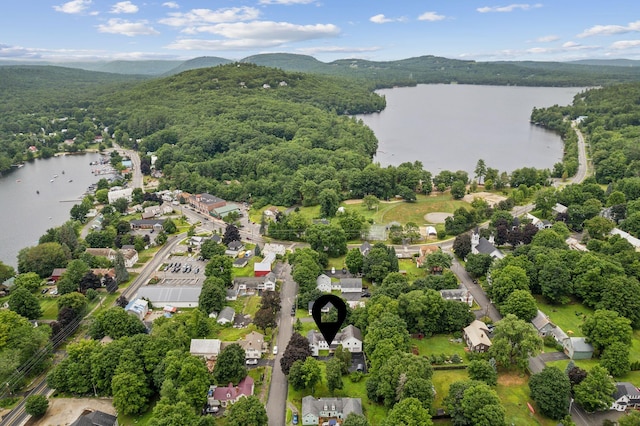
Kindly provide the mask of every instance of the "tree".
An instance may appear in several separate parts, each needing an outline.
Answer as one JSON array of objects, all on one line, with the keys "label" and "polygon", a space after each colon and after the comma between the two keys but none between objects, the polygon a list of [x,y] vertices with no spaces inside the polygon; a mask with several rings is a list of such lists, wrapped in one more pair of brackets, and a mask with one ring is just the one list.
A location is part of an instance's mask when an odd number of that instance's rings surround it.
[{"label": "tree", "polygon": [[268,424],[268,418],[263,404],[257,397],[253,396],[248,396],[250,397],[242,398],[230,407],[227,419],[227,424],[230,426],[247,426],[264,425]]},{"label": "tree", "polygon": [[128,207],[128,202],[126,198],[119,198],[110,203],[113,208],[118,212],[122,214],[126,212]]},{"label": "tree", "polygon": [[206,239],[202,244],[200,248],[200,253],[203,258],[208,260],[215,255],[225,255],[225,247],[211,239]]},{"label": "tree", "polygon": [[24,287],[19,287],[12,291],[8,301],[9,309],[19,314],[20,315],[32,320],[39,318],[42,314],[39,302],[35,295]]},{"label": "tree", "polygon": [[458,180],[456,180],[451,186],[451,193],[454,199],[459,199],[463,198],[466,192],[466,186],[465,182]]},{"label": "tree", "polygon": [[492,271],[492,279],[491,286],[488,292],[493,302],[500,305],[504,302],[511,293],[517,290],[529,290],[530,281],[525,270],[518,266],[508,265],[503,268]]},{"label": "tree", "polygon": [[589,372],[584,380],[579,384],[574,387],[575,401],[583,407],[587,412],[591,412],[609,409],[613,401],[612,396],[616,389],[606,369],[599,365],[595,365]]},{"label": "tree", "polygon": [[388,413],[386,419],[382,422],[382,426],[431,426],[433,424],[429,410],[424,408],[420,400],[416,398],[406,398],[401,401],[392,408]]},{"label": "tree", "polygon": [[501,404],[496,392],[486,384],[481,382],[469,380],[465,381],[454,382],[450,386],[448,395],[445,399],[445,403],[451,416],[453,425],[459,426],[484,425],[482,426],[505,425],[505,411]]},{"label": "tree", "polygon": [[347,252],[345,259],[345,264],[348,270],[352,274],[358,274],[362,272],[364,258],[361,252],[358,248],[353,248]]},{"label": "tree", "polygon": [[[372,365],[371,371],[372,373],[367,382],[366,386],[369,399],[382,402],[389,407],[406,398],[417,398],[421,401],[424,408],[429,409],[434,398],[434,394],[431,380],[433,372],[429,362],[426,358],[403,352],[392,351],[390,355]],[[385,345],[391,341],[385,341]],[[383,346],[382,342],[379,347]]]},{"label": "tree", "polygon": [[541,372],[533,375],[529,381],[529,387],[532,399],[536,402],[540,411],[546,416],[555,420],[559,420],[565,417],[569,412],[571,384],[567,375],[556,367],[552,367],[546,366]]},{"label": "tree", "polygon": [[618,426],[636,426],[640,425],[640,411],[638,411],[634,410],[621,417],[618,418]]},{"label": "tree", "polygon": [[213,371],[213,377],[215,382],[221,386],[231,383],[237,384],[239,381],[247,375],[247,370],[245,364],[245,352],[239,344],[234,343],[225,347],[220,353]]},{"label": "tree", "polygon": [[220,313],[226,302],[226,295],[225,282],[220,278],[211,275],[204,280],[199,297],[199,302],[198,306],[200,310],[207,314],[215,311]]},{"label": "tree", "polygon": [[339,345],[336,349],[334,353],[334,359],[339,360],[341,364],[342,374],[347,374],[351,365],[352,361],[352,356],[351,352],[347,349],[343,349],[342,345]]},{"label": "tree", "polygon": [[496,324],[494,331],[494,337],[489,352],[490,356],[494,357],[499,365],[508,368],[513,365],[524,370],[527,365],[529,357],[534,356],[542,349],[542,340],[538,335],[534,328],[527,322],[519,319],[513,314],[509,314]]},{"label": "tree", "polygon": [[345,211],[339,215],[338,220],[339,225],[343,229],[348,240],[359,240],[368,228],[368,223],[362,215],[355,211]]},{"label": "tree", "polygon": [[116,300],[116,305],[124,309],[127,305],[128,305],[129,301],[124,295],[120,295]]},{"label": "tree", "polygon": [[232,224],[227,224],[225,228],[225,230],[222,239],[223,244],[228,246],[231,242],[236,241],[240,241],[241,239],[240,233],[238,228],[236,225]]},{"label": "tree", "polygon": [[5,264],[1,261],[0,262],[0,283],[1,283],[14,276],[15,275],[15,271],[13,267]]},{"label": "tree", "polygon": [[471,236],[467,233],[463,234],[456,236],[453,245],[453,250],[456,255],[461,259],[465,259],[471,252],[472,247],[471,246]]},{"label": "tree", "polygon": [[112,387],[113,403],[118,412],[127,415],[140,413],[146,410],[148,403],[148,397],[151,392],[146,382],[146,378],[142,371],[139,375],[133,372],[121,372],[113,376],[111,387]]},{"label": "tree", "polygon": [[83,294],[76,292],[66,294],[58,297],[57,302],[58,309],[60,310],[66,307],[71,309],[79,315],[83,313],[86,308],[87,304],[87,298]]},{"label": "tree", "polygon": [[370,358],[375,351],[377,345],[382,341],[387,340],[391,342],[396,350],[405,351],[409,349],[409,335],[406,322],[397,315],[389,312],[384,312],[371,322],[367,328],[367,333],[364,339],[364,349]]},{"label": "tree", "polygon": [[320,205],[320,216],[327,218],[335,216],[339,206],[340,202],[340,196],[334,189],[326,188],[320,192],[318,196],[318,200]]},{"label": "tree", "polygon": [[571,272],[568,265],[559,259],[548,259],[541,268],[538,274],[538,281],[540,284],[543,296],[552,303],[560,304],[564,304],[568,303],[571,292]]},{"label": "tree", "polygon": [[474,170],[475,175],[478,182],[479,183],[480,183],[482,178],[487,175],[487,168],[484,160],[483,159],[479,159]]},{"label": "tree", "polygon": [[443,269],[448,269],[451,267],[452,259],[450,255],[440,250],[438,250],[426,256],[424,264],[424,267],[433,274],[436,273],[442,273]]},{"label": "tree", "polygon": [[392,271],[392,267],[387,249],[384,245],[375,244],[364,258],[362,270],[365,277],[375,283],[381,283],[388,273]]},{"label": "tree", "polygon": [[18,269],[19,273],[34,272],[38,274],[42,279],[50,276],[54,268],[62,268],[66,266],[69,257],[60,244],[56,242],[48,242],[32,247],[28,247],[21,250],[18,255]]},{"label": "tree", "polygon": [[343,382],[342,378],[343,370],[343,362],[335,357],[326,362],[326,368],[327,386],[332,395],[336,389],[343,389]]},{"label": "tree", "polygon": [[32,292],[36,291],[40,287],[42,280],[39,275],[34,272],[27,272],[29,273],[18,274],[15,278],[14,284],[16,288],[23,287]]},{"label": "tree", "polygon": [[296,360],[304,360],[312,355],[311,351],[309,347],[309,342],[307,338],[297,333],[293,333],[280,361],[282,370],[286,376],[288,375],[291,367]]},{"label": "tree", "polygon": [[486,360],[479,359],[470,361],[467,371],[471,380],[475,380],[483,382],[490,386],[497,386],[497,372],[495,368]]},{"label": "tree", "polygon": [[342,424],[342,426],[370,426],[370,424],[367,419],[364,415],[360,415],[353,413],[349,413]]},{"label": "tree", "polygon": [[598,355],[605,349],[615,342],[620,342],[626,345],[631,345],[632,328],[628,319],[620,316],[617,312],[606,310],[596,310],[594,314],[586,318],[582,326],[582,330],[588,341],[593,345],[595,354]]},{"label": "tree", "polygon": [[490,255],[481,253],[475,254],[471,253],[467,255],[466,260],[465,269],[472,277],[477,278],[486,274],[493,261]]},{"label": "tree", "polygon": [[309,356],[304,361],[300,360],[295,361],[291,367],[288,377],[290,383],[295,390],[310,389],[312,394],[314,393],[315,385],[320,382],[322,377],[320,363],[314,358]]},{"label": "tree", "polygon": [[265,332],[266,332],[267,328],[275,327],[276,323],[276,314],[273,310],[269,309],[261,308],[255,313],[253,321],[254,324]]},{"label": "tree", "polygon": [[95,340],[99,340],[106,336],[117,339],[127,336],[132,336],[146,332],[146,326],[136,317],[129,314],[119,307],[115,307],[99,312],[93,319],[89,328],[89,335]]},{"label": "tree", "polygon": [[49,404],[47,397],[43,395],[31,395],[26,398],[25,405],[25,412],[30,415],[35,417],[39,417],[43,416],[46,412],[48,408]]},{"label": "tree", "polygon": [[221,279],[224,283],[225,287],[231,286],[232,280],[232,275],[233,261],[227,256],[215,255],[210,259],[205,268],[205,275],[208,277],[217,277]]},{"label": "tree", "polygon": [[306,233],[306,239],[312,249],[320,253],[326,252],[329,257],[338,257],[347,253],[347,238],[345,232],[341,227],[334,225],[315,224],[308,227]]},{"label": "tree", "polygon": [[501,312],[504,314],[513,314],[520,319],[529,322],[537,316],[537,304],[535,299],[528,290],[516,290],[510,294],[500,308]]},{"label": "tree", "polygon": [[129,274],[126,268],[124,259],[123,254],[119,251],[117,251],[114,261],[115,279],[117,284],[121,284],[129,279]]},{"label": "tree", "polygon": [[368,210],[372,210],[378,207],[380,200],[374,195],[368,194],[370,195],[366,195],[363,199],[363,202]]},{"label": "tree", "polygon": [[630,370],[630,364],[629,355],[630,349],[628,345],[621,342],[614,342],[603,350],[600,361],[600,365],[608,370],[608,371],[612,376],[619,377],[627,374]]},{"label": "tree", "polygon": [[164,221],[162,225],[163,229],[166,234],[172,234],[177,232],[177,227],[175,223],[172,219],[169,218]]}]

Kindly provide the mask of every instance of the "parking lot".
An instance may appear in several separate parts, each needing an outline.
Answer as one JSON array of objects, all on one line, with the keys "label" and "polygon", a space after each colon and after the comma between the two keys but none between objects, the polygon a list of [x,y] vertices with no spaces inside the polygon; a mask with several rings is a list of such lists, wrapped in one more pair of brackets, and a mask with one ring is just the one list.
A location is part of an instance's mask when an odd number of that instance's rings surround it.
[{"label": "parking lot", "polygon": [[158,271],[157,276],[162,280],[157,284],[169,286],[188,286],[201,285],[205,278],[205,270],[206,262],[202,260],[198,260],[197,256],[170,256],[163,264]]}]

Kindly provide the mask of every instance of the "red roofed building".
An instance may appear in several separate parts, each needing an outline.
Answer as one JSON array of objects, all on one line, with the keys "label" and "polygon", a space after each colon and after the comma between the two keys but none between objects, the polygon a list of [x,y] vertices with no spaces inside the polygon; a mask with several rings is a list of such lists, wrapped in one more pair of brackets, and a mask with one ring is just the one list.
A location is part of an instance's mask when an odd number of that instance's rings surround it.
[{"label": "red roofed building", "polygon": [[238,386],[233,386],[232,382],[226,387],[216,387],[213,392],[212,396],[213,400],[219,401],[222,406],[225,407],[236,402],[241,398],[253,395],[254,387],[254,380],[249,376],[247,376],[238,383]]}]

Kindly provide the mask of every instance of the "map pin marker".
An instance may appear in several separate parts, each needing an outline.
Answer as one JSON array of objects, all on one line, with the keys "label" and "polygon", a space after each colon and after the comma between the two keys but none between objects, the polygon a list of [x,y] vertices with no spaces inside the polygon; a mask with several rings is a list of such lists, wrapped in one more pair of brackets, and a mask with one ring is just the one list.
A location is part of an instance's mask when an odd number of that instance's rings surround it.
[{"label": "map pin marker", "polygon": [[[312,309],[312,315],[319,329],[328,345],[330,345],[341,327],[347,315],[347,309],[343,300],[338,296],[330,294],[326,294],[318,298],[314,303]],[[329,303],[338,311],[338,318],[336,322],[322,322],[322,314],[321,310]]]}]

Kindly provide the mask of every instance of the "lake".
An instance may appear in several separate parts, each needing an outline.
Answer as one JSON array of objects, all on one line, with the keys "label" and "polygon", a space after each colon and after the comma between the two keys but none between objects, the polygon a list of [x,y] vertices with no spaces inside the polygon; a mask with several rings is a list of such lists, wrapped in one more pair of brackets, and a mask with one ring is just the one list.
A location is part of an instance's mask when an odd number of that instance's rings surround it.
[{"label": "lake", "polygon": [[380,90],[376,92],[386,97],[387,106],[383,112],[356,116],[373,130],[379,142],[378,151],[374,160],[384,166],[419,160],[434,176],[442,170],[465,170],[472,176],[478,159],[482,158],[489,167],[509,172],[520,167],[552,168],[555,163],[561,161],[563,150],[561,138],[554,133],[529,123],[532,109],[556,105],[570,105],[574,96],[584,88],[563,88],[463,85],[447,85],[424,85]]},{"label": "lake", "polygon": [[92,171],[100,166],[90,166],[90,162],[98,160],[101,156],[95,152],[82,155],[67,155],[44,159],[40,159],[27,163],[21,168],[0,177],[0,197],[2,207],[0,211],[0,222],[3,228],[0,234],[0,262],[17,267],[17,254],[21,248],[37,244],[39,237],[45,233],[47,229],[59,226],[69,219],[70,210],[75,203],[79,203],[88,186],[98,181],[102,176],[95,176]]}]

